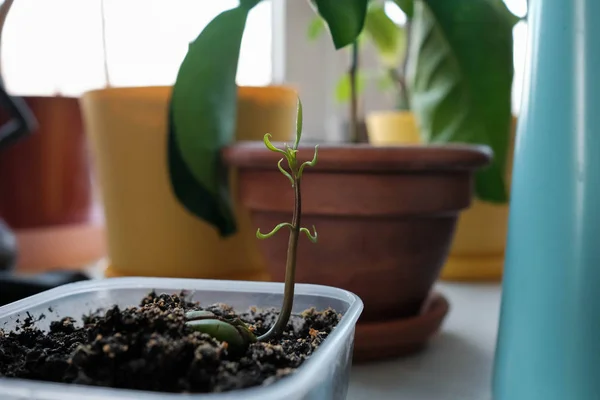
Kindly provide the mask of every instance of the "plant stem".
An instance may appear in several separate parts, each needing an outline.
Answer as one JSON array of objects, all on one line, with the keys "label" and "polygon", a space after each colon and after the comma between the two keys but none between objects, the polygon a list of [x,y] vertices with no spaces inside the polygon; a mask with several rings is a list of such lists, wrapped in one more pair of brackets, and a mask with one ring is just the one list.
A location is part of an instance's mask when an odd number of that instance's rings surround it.
[{"label": "plant stem", "polygon": [[389,71],[392,79],[396,84],[397,89],[399,93],[398,102],[398,109],[403,110],[410,110],[410,102],[406,80],[406,76],[409,59],[409,53],[411,38],[411,22],[408,18],[404,26],[406,41],[406,48],[403,61],[400,73],[395,68]]},{"label": "plant stem", "polygon": [[391,68],[388,72],[392,81],[395,83],[398,94],[398,103],[397,108],[400,110],[410,110],[410,102],[407,90],[407,87],[404,75],[399,73],[395,68]]},{"label": "plant stem", "polygon": [[351,91],[350,114],[350,139],[352,143],[357,143],[359,138],[358,131],[358,106],[357,85],[356,81],[358,68],[358,56],[359,50],[357,41],[352,44],[352,51],[351,64],[349,69],[350,87]]},{"label": "plant stem", "polygon": [[294,197],[295,201],[294,210],[292,221],[292,226],[290,230],[287,255],[284,294],[284,300],[282,308],[278,316],[276,321],[270,329],[265,334],[258,337],[258,341],[265,341],[280,336],[283,332],[289,320],[292,310],[294,297],[296,260],[297,250],[301,224],[301,202],[300,179],[298,178],[297,171],[292,170],[292,174],[294,183]]}]

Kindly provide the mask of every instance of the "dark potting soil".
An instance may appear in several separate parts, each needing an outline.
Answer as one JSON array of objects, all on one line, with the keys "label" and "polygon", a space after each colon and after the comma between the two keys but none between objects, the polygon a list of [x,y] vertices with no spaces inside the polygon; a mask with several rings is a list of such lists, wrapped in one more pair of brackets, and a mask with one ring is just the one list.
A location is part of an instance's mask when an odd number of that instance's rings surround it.
[{"label": "dark potting soil", "polygon": [[294,372],[318,347],[342,318],[333,310],[320,311],[309,309],[299,315],[293,315],[282,337],[274,341],[252,343],[244,354],[233,354],[224,343],[186,327],[184,317],[185,311],[205,309],[224,317],[237,316],[258,334],[264,333],[275,321],[278,312],[274,309],[260,310],[252,308],[238,315],[226,304],[217,304],[204,308],[198,304],[187,301],[185,294],[172,295],[149,293],[138,306],[122,309],[117,306],[82,317],[83,324],[79,326],[73,318],[67,317],[51,322],[49,331],[44,332],[36,328],[34,318],[29,315],[13,332],[0,331],[0,376],[36,380],[82,384],[98,386],[167,392],[190,392],[195,393],[220,392],[260,385],[268,385]]}]

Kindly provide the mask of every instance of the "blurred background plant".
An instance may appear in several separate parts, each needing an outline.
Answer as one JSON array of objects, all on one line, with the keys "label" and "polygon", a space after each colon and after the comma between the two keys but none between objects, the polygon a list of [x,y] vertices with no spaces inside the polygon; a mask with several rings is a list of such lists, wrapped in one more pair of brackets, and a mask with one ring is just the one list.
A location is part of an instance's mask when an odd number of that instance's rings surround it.
[{"label": "blurred background plant", "polygon": [[[409,110],[409,102],[406,82],[404,78],[407,37],[410,21],[401,24],[389,17],[389,8],[396,8],[396,12],[401,11],[408,15],[412,15],[413,9],[413,0],[392,0],[376,1],[372,0],[369,5],[366,16],[364,29],[357,41],[359,52],[368,42],[373,45],[377,52],[379,64],[379,68],[374,69],[361,67],[358,59],[355,78],[357,95],[361,95],[369,82],[374,82],[381,91],[393,91],[398,110]],[[340,103],[351,101],[352,83],[351,73],[341,75],[335,87],[335,98]],[[307,28],[307,36],[310,41],[314,41],[326,31],[326,23],[320,16],[316,15]],[[343,50],[352,54],[352,48],[348,48]]]}]

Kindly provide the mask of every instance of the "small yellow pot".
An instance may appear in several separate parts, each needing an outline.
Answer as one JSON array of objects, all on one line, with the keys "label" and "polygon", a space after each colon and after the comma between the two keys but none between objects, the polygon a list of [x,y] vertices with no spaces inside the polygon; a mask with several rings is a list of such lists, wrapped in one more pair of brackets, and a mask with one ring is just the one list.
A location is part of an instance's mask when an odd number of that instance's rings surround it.
[{"label": "small yellow pot", "polygon": [[[441,273],[441,279],[456,281],[500,281],[503,274],[504,257],[508,225],[509,205],[505,203],[501,205],[483,202],[475,198],[471,207],[462,213],[459,218],[449,257]],[[516,125],[517,119],[513,116],[505,179],[507,183],[511,181]]]},{"label": "small yellow pot", "polygon": [[[81,100],[84,119],[99,180],[105,212],[109,259],[109,265],[106,271],[106,276],[158,276],[221,279],[269,280],[266,270],[248,214],[237,201],[236,171],[231,171],[230,179],[239,233],[226,239],[221,238],[213,227],[189,213],[177,200],[170,186],[167,163],[167,110],[171,87],[141,87],[137,88],[116,88],[97,90],[84,94]],[[275,141],[290,140],[296,111],[296,92],[289,87],[240,87],[238,93],[237,140],[261,140],[265,133],[271,133]]]},{"label": "small yellow pot", "polygon": [[[493,204],[474,199],[471,207],[460,215],[449,256],[441,273],[441,278],[446,280],[477,281],[485,280],[490,281],[500,280],[502,276],[509,210],[508,204],[500,205]],[[380,145],[417,144],[421,142],[416,121],[412,113],[408,112],[392,112],[376,112],[367,116],[368,133],[371,144]],[[513,117],[513,122],[506,177],[510,183],[516,121]]]},{"label": "small yellow pot", "polygon": [[369,113],[366,120],[369,141],[372,145],[377,146],[404,144],[416,144],[420,143],[420,137],[415,119],[412,112],[404,111],[381,111]]}]

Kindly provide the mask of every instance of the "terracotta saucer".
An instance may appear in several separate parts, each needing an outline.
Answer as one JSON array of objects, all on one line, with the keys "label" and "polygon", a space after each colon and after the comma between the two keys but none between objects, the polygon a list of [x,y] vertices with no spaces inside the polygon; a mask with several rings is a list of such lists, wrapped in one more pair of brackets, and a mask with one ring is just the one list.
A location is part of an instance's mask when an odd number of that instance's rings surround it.
[{"label": "terracotta saucer", "polygon": [[405,356],[414,354],[424,350],[430,338],[437,333],[449,310],[449,304],[446,298],[440,293],[432,293],[423,306],[421,314],[415,317],[382,322],[364,323],[359,322],[356,328],[353,358],[354,363],[361,363]]}]

